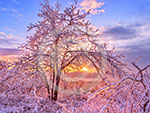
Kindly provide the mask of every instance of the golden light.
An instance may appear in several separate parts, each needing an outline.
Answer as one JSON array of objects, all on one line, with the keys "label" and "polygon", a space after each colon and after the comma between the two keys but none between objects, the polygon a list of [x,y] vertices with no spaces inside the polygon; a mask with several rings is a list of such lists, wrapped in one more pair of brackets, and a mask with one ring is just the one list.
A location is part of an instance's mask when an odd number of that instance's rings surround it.
[{"label": "golden light", "polygon": [[86,72],[88,71],[88,68],[84,67],[80,70]]},{"label": "golden light", "polygon": [[16,61],[19,56],[20,55],[8,55],[4,56],[0,56],[0,60],[2,60],[10,62]]}]

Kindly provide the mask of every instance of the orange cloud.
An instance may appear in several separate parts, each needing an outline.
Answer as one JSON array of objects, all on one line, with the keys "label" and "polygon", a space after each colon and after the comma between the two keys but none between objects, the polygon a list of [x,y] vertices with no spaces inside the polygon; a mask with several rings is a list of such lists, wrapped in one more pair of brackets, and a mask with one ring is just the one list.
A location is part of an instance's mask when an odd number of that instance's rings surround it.
[{"label": "orange cloud", "polygon": [[95,0],[83,0],[80,4],[80,5],[82,8],[81,9],[86,11],[86,12],[90,10],[91,8],[91,12],[94,16],[96,14],[104,13],[104,9],[98,9],[100,8],[105,4],[102,2],[98,2]]}]

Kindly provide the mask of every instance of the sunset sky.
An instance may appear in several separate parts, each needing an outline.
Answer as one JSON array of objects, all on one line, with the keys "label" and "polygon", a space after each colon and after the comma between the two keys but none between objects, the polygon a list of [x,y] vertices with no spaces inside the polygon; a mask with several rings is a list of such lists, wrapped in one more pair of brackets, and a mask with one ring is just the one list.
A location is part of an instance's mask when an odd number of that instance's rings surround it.
[{"label": "sunset sky", "polygon": [[[140,63],[142,65],[150,64],[150,0],[79,0],[79,6],[81,9],[87,11],[90,7],[92,10],[91,14],[88,17],[92,24],[101,29],[101,36],[105,41],[110,43],[110,45],[115,47],[117,52],[123,53],[126,57],[125,59],[128,61],[134,61],[138,56],[142,56]],[[0,54],[0,58],[2,57],[11,56],[19,54],[18,49],[17,49],[20,45],[26,41],[26,36],[30,34],[27,32],[27,26],[31,23],[36,23],[39,19],[37,15],[39,11],[40,7],[39,3],[43,0],[0,0]],[[57,1],[62,4],[62,9],[70,4],[74,0],[50,0],[52,5]]]}]

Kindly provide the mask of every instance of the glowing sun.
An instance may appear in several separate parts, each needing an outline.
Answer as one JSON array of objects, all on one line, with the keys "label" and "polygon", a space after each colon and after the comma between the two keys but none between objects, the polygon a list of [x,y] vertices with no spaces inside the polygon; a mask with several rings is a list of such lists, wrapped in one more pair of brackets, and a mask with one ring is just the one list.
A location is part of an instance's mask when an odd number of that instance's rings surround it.
[{"label": "glowing sun", "polygon": [[87,73],[88,69],[85,67],[84,67],[80,70],[82,71],[86,71]]}]

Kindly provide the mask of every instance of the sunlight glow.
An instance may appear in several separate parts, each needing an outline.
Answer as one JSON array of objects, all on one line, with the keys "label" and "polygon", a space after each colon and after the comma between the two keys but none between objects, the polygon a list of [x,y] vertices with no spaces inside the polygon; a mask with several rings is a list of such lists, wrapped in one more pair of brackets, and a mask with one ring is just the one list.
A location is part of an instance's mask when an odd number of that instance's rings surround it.
[{"label": "sunlight glow", "polygon": [[16,61],[19,56],[20,55],[9,55],[5,56],[0,56],[0,60],[2,60],[10,62]]},{"label": "sunlight glow", "polygon": [[89,70],[85,67],[84,67],[80,70],[86,72]]}]

